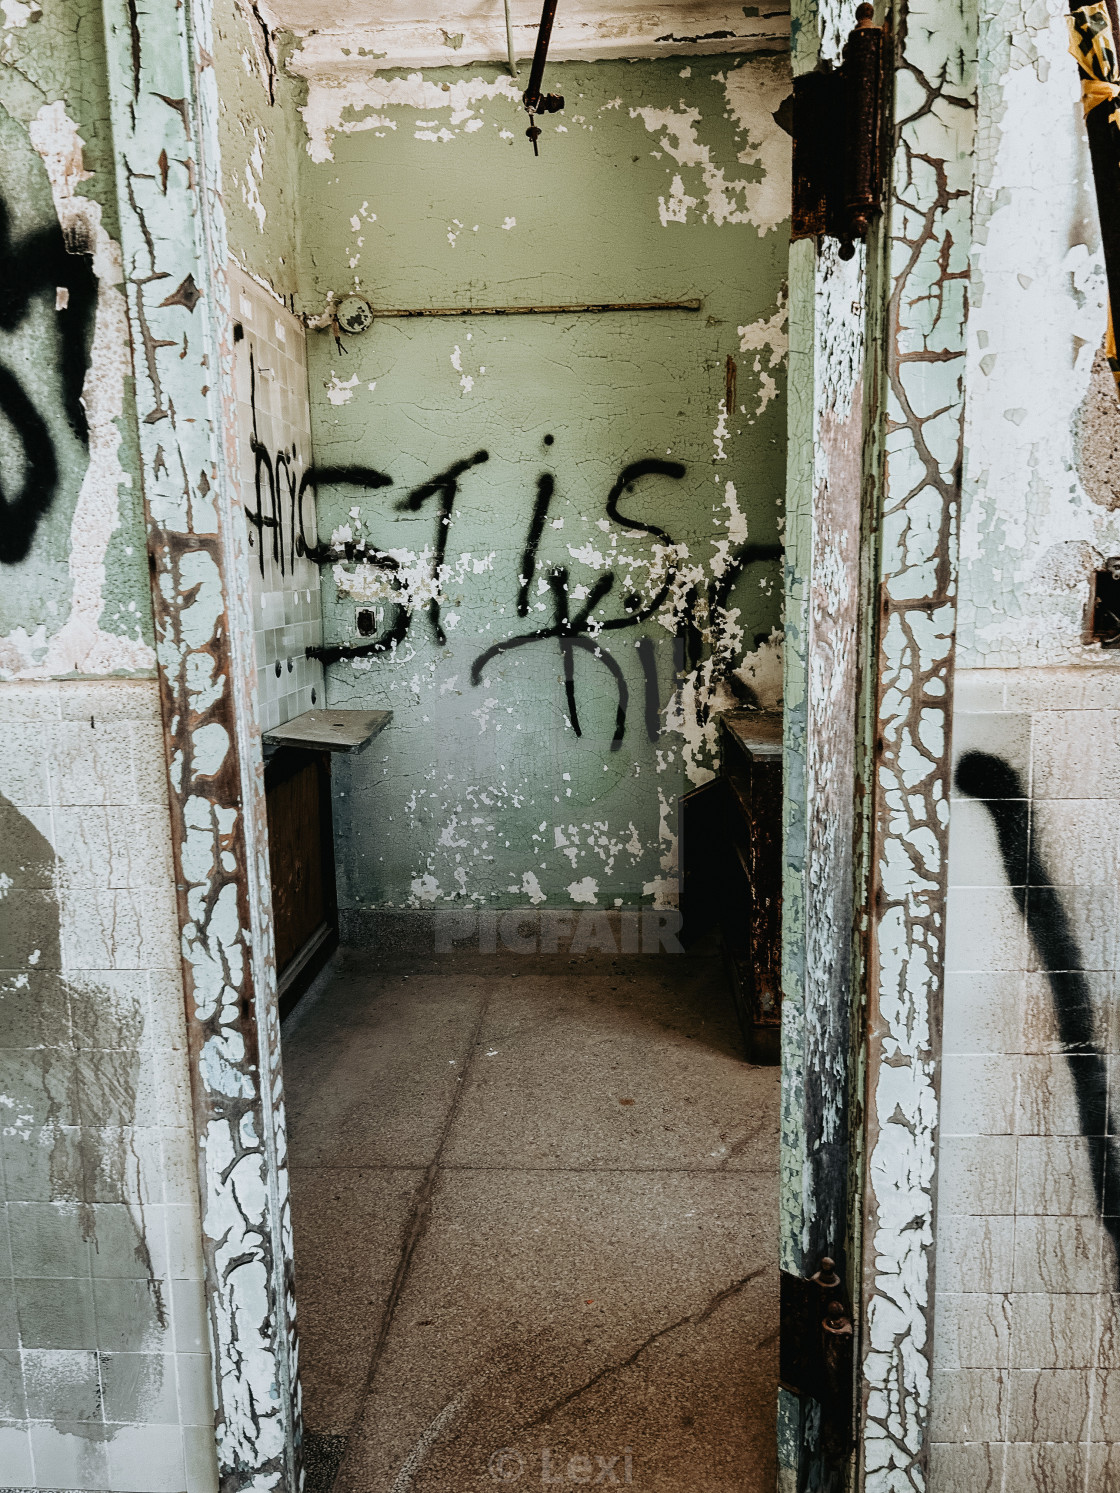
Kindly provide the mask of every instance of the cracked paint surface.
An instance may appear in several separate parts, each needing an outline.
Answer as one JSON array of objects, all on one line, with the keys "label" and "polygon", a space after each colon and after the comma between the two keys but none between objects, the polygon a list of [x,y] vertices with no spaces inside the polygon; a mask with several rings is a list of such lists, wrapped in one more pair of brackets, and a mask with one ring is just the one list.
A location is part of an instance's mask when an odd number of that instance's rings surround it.
[{"label": "cracked paint surface", "polygon": [[960,545],[961,589],[957,663],[971,667],[1049,666],[1096,658],[1082,646],[1088,570],[1120,551],[1120,527],[1115,510],[1115,473],[1095,457],[1116,445],[1116,399],[1103,400],[1097,357],[1103,337],[1106,292],[1087,143],[1076,121],[1078,75],[1070,70],[1066,11],[1052,4],[1034,7],[1020,20],[1014,49],[1005,44],[1003,11],[983,10],[973,286],[969,328],[968,460]]},{"label": "cracked paint surface", "polygon": [[880,516],[877,684],[872,822],[867,1083],[866,1193],[864,1203],[863,1480],[875,1492],[926,1488],[929,1431],[935,1147],[941,987],[944,972],[950,730],[964,409],[975,110],[975,17],[952,0],[934,11],[900,13],[892,193],[884,259],[889,295],[886,323],[886,428]]},{"label": "cracked paint surface", "polygon": [[[136,475],[133,425],[124,408],[130,363],[117,245],[104,85],[96,6],[82,2],[68,21],[55,9],[45,15],[38,6],[8,5],[0,31],[0,132],[3,142],[0,182],[14,248],[56,224],[73,252],[88,252],[96,287],[96,302],[81,396],[88,428],[83,436],[66,420],[54,353],[66,319],[80,314],[67,295],[44,285],[0,335],[0,362],[14,374],[42,425],[57,472],[57,485],[38,518],[29,550],[17,563],[5,565],[0,597],[0,678],[48,678],[66,675],[150,674],[155,669],[139,507],[129,491]],[[28,459],[27,426],[11,409],[0,449],[17,491],[17,473]],[[87,57],[79,60],[73,34],[76,22],[91,34]],[[19,296],[20,273],[12,266],[6,272],[12,292]]]},{"label": "cracked paint surface", "polygon": [[[308,334],[316,465],[341,474],[318,487],[319,532],[338,547],[323,566],[326,645],[367,651],[329,663],[328,704],[393,709],[393,725],[368,753],[341,769],[336,799],[342,905],[624,905],[672,902],[676,895],[675,797],[713,772],[717,708],[750,697],[772,706],[779,695],[779,552],[784,434],[785,230],[774,214],[788,196],[788,154],[770,116],[783,94],[779,61],[718,58],[690,69],[672,63],[561,65],[567,112],[545,126],[550,174],[536,172],[510,79],[494,74],[347,75],[342,129],[313,114],[304,173],[306,308],[313,317],[350,292],[396,306],[651,300],[701,295],[703,311],[384,321],[338,345],[327,328]],[[718,176],[712,203],[664,224],[659,206],[682,174],[693,197]],[[560,603],[573,621],[573,713],[557,634],[520,646],[517,638],[555,626]],[[683,164],[673,134],[622,103],[625,97],[683,124],[696,163]],[[373,491],[357,469],[374,469],[393,480]],[[456,469],[451,507],[438,475]],[[427,198],[403,188],[423,178]]]},{"label": "cracked paint surface", "polygon": [[156,643],[171,788],[171,820],[199,1168],[210,1340],[215,1361],[216,1429],[221,1488],[288,1489],[298,1485],[298,1400],[286,1156],[259,735],[256,731],[248,576],[243,517],[236,505],[237,446],[226,247],[218,147],[218,106],[211,10],[202,0],[186,16],[169,10],[136,13],[110,0],[106,8],[126,288],[133,334],[142,467],[156,622]]}]

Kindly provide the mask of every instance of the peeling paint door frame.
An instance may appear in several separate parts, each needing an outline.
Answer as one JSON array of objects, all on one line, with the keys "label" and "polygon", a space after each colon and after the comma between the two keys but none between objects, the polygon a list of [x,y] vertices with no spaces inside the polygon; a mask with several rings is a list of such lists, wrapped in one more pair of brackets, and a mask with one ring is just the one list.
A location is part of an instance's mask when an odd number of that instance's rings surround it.
[{"label": "peeling paint door frame", "polygon": [[[847,1469],[826,1466],[814,1411],[783,1391],[779,1407],[780,1489],[924,1490],[927,1485],[939,1052],[944,950],[957,535],[963,455],[965,347],[975,113],[976,10],[969,0],[928,0],[913,26],[908,0],[898,0],[890,17],[896,52],[890,187],[881,224],[845,267],[830,244],[795,243],[791,252],[787,567],[781,1267],[810,1275],[825,1252],[840,1260],[857,1321],[859,1391],[853,1456]],[[837,63],[854,18],[855,1],[794,0],[794,74]]]},{"label": "peeling paint door frame", "polygon": [[261,745],[256,714],[249,575],[238,486],[232,340],[210,0],[137,6],[130,0],[103,0],[124,278],[134,358],[137,416],[168,778],[200,1196],[221,1492],[296,1493],[302,1483],[290,1216]]}]

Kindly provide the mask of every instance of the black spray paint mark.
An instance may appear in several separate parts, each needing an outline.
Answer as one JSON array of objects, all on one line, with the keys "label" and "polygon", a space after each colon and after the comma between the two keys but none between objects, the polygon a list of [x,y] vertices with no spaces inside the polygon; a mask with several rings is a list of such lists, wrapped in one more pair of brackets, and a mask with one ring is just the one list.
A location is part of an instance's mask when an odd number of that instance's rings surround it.
[{"label": "black spray paint mark", "polygon": [[956,770],[956,784],[960,792],[982,801],[992,816],[1004,869],[1015,902],[1024,916],[1038,956],[1049,981],[1058,1033],[1068,1060],[1082,1133],[1086,1141],[1099,1213],[1114,1243],[1120,1265],[1120,1153],[1116,1140],[1108,1135],[1109,1121],[1107,1060],[1097,1041],[1092,1000],[1081,951],[1064,905],[1029,835],[1029,804],[1019,775],[1004,759],[973,750],[963,755]]},{"label": "black spray paint mark", "polygon": [[[55,313],[57,332],[57,364],[62,406],[71,429],[80,441],[88,444],[88,424],[82,398],[96,309],[97,283],[90,256],[91,246],[77,230],[66,236],[57,221],[14,241],[7,204],[0,198],[0,331],[12,333],[25,321],[36,298],[46,296]],[[58,458],[48,425],[14,373],[0,366],[0,410],[16,434],[23,451],[23,472],[18,491],[11,496],[0,472],[0,563],[15,564],[27,558],[40,522],[55,500],[59,479]]]},{"label": "black spray paint mark", "polygon": [[[623,514],[618,507],[624,494],[633,494],[640,479],[656,475],[680,481],[687,471],[682,463],[648,458],[624,466],[606,497],[606,516],[633,535],[648,535],[663,546],[665,571],[657,591],[645,604],[635,592],[623,597],[624,616],[596,619],[593,611],[614,588],[615,573],[600,576],[578,611],[572,612],[569,596],[570,575],[566,567],[552,567],[547,578],[553,613],[550,623],[492,644],[472,662],[471,684],[480,685],[485,666],[500,654],[536,643],[552,641],[560,648],[568,720],[577,736],[582,735],[575,676],[575,653],[583,651],[608,671],[617,691],[617,703],[611,749],[617,751],[624,742],[630,693],[621,666],[601,642],[602,633],[636,627],[651,618],[664,604],[677,577],[674,540],[663,528]],[[433,575],[439,579],[445,567],[448,533],[462,475],[490,459],[482,450],[453,464],[397,503],[397,511],[416,512],[433,497],[438,497]],[[518,579],[516,610],[521,617],[529,615],[531,586],[537,575],[538,554],[556,485],[552,473],[540,473]],[[405,640],[413,614],[405,599],[394,604],[387,630],[370,642],[307,648],[307,656],[327,664],[390,652]],[[749,565],[781,558],[780,544],[743,545],[730,557],[721,575],[710,582],[704,595],[711,634],[721,612],[725,612],[732,585]],[[701,601],[693,587],[677,608],[677,673],[681,673],[685,655],[692,670],[702,659],[706,640],[694,616]],[[659,740],[661,704],[654,640],[643,636],[635,645],[643,675],[645,728],[650,741]],[[390,572],[400,570],[397,560],[361,541],[305,547],[301,551],[320,564],[336,563],[339,559],[372,565]],[[391,484],[392,479],[370,468],[349,467],[309,470],[301,486],[297,509],[302,525],[302,496],[307,486],[352,484],[370,490]],[[437,644],[447,645],[438,599],[433,598],[426,607]],[[731,668],[709,636],[713,657],[711,683]]]},{"label": "black spray paint mark", "polygon": [[[489,453],[485,450],[479,450],[471,456],[455,463],[430,481],[412,490],[397,506],[399,511],[417,512],[429,498],[439,496],[433,573],[438,579],[442,575],[453,508],[458,491],[459,479],[470,469],[489,460]],[[440,620],[440,604],[437,596],[433,596],[428,605],[428,612],[435,637],[440,646],[445,646],[447,639]]]}]

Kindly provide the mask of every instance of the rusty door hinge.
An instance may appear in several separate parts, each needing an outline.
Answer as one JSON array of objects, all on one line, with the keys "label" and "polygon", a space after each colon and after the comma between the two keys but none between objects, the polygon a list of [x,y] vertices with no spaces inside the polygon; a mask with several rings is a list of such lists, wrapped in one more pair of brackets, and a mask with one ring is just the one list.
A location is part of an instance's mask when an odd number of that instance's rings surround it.
[{"label": "rusty door hinge", "polygon": [[780,1271],[780,1382],[788,1391],[815,1399],[821,1407],[822,1445],[831,1456],[842,1460],[850,1448],[854,1409],[854,1334],[847,1294],[831,1257],[823,1257],[818,1271],[808,1278]]},{"label": "rusty door hinge", "polygon": [[857,24],[845,44],[842,67],[804,74],[794,79],[792,115],[793,161],[792,239],[829,235],[841,241],[841,258],[852,258],[855,239],[865,237],[870,221],[881,212],[887,138],[889,90],[889,30],[874,24],[872,4],[863,3],[856,12]]}]

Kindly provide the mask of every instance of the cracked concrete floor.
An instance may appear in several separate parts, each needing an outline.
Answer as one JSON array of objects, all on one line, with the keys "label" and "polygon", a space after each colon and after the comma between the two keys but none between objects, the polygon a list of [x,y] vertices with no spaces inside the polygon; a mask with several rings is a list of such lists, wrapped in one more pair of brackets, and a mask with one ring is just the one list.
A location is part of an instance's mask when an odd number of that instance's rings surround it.
[{"label": "cracked concrete floor", "polygon": [[744,1063],[721,965],[709,956],[558,959],[465,955],[374,961],[364,952],[345,950],[284,1027],[283,1050],[290,1140],[298,1311],[310,1493],[469,1493],[502,1485],[625,1485],[667,1493],[772,1493],[776,1482],[778,1070]]}]

